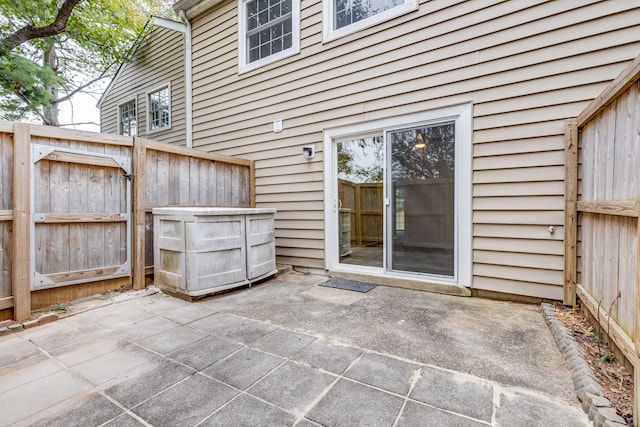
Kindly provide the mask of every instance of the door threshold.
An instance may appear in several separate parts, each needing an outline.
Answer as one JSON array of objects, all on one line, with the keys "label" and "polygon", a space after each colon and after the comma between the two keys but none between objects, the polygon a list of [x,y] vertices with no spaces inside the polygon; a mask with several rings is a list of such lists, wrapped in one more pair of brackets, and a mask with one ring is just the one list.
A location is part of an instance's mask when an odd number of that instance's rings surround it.
[{"label": "door threshold", "polygon": [[395,287],[418,290],[435,293],[459,296],[471,296],[471,289],[457,284],[444,282],[438,282],[431,279],[414,278],[410,278],[386,274],[382,275],[340,270],[329,270],[328,272],[330,277],[334,277],[371,283],[384,286]]}]

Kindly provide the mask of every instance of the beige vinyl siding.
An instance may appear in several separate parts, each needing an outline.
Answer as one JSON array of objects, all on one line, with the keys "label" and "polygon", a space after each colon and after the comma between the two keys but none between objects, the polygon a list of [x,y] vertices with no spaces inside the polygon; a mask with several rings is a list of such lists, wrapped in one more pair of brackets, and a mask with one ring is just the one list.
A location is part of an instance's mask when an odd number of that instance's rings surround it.
[{"label": "beige vinyl siding", "polygon": [[[193,19],[193,57],[194,147],[256,160],[256,204],[278,208],[276,231],[278,262],[311,268],[324,268],[323,129],[429,110],[460,103],[473,102],[473,216],[473,287],[486,290],[561,299],[563,282],[564,136],[565,119],[576,116],[640,51],[640,1],[528,0],[421,1],[419,10],[327,43],[322,43],[322,0],[304,0],[301,4],[301,53],[242,75],[237,74],[237,1],[229,1]],[[302,145],[316,145],[316,158],[310,162],[302,158]],[[274,134],[272,123],[282,118],[284,131]],[[549,225],[556,227],[552,235],[546,230]]]},{"label": "beige vinyl siding", "polygon": [[[116,77],[101,106],[101,132],[118,133],[117,112],[119,104],[135,98],[137,102],[138,134],[156,140],[185,146],[186,133],[185,121],[184,72],[184,36],[180,32],[160,27],[154,27],[147,36],[144,42],[137,48],[132,63],[124,64]],[[167,83],[171,86],[171,128],[147,134],[147,92]]]}]

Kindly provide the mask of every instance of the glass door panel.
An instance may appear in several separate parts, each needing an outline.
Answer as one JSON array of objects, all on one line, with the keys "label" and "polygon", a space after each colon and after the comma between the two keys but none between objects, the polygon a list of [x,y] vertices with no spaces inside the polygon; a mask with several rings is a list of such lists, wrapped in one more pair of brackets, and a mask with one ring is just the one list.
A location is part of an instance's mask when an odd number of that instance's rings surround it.
[{"label": "glass door panel", "polygon": [[384,165],[384,143],[382,135],[376,135],[350,139],[337,142],[338,207],[339,263],[383,268],[384,252],[384,192],[383,187]]},{"label": "glass door panel", "polygon": [[388,234],[393,243],[389,247],[388,268],[395,271],[414,272],[454,277],[455,270],[455,121],[417,127],[386,132],[390,154],[388,178],[391,182],[388,186],[389,196],[389,229]]}]

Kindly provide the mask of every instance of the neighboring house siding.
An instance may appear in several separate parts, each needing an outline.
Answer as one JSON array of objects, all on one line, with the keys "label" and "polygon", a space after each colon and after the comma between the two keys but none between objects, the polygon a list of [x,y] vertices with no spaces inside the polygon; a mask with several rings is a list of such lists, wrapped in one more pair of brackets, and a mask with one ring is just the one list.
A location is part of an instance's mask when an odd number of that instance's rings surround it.
[{"label": "neighboring house siding", "polygon": [[[277,207],[277,262],[312,268],[324,268],[323,129],[467,102],[473,102],[473,287],[493,291],[562,299],[564,218],[564,120],[576,116],[640,51],[640,1],[460,1],[421,1],[420,10],[322,45],[322,0],[304,0],[301,4],[301,53],[243,75],[237,75],[237,1],[227,2],[193,20],[194,147],[256,160],[256,200],[259,207]],[[302,146],[314,143],[317,155],[313,162],[302,159]],[[284,131],[274,134],[272,121],[283,118]],[[556,227],[552,235],[546,230],[549,225]]]},{"label": "neighboring house siding", "polygon": [[[101,132],[118,133],[118,105],[133,98],[137,100],[138,135],[155,140],[181,145],[185,145],[185,108],[184,85],[184,36],[181,32],[159,27],[154,27],[147,36],[144,42],[137,48],[132,63],[124,64],[103,101],[100,109],[101,119]],[[147,92],[165,83],[170,83],[171,91],[171,125],[170,129],[158,131],[147,135]]]}]

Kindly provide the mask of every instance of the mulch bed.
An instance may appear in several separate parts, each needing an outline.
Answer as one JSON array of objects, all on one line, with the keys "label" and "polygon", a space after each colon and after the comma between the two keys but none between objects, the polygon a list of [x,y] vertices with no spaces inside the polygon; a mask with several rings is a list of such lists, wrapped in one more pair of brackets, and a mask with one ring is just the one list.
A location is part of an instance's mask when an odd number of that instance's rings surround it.
[{"label": "mulch bed", "polygon": [[623,417],[629,426],[633,426],[633,401],[634,391],[633,375],[618,361],[609,347],[600,336],[599,328],[591,323],[578,307],[566,307],[558,302],[554,307],[558,318],[573,334],[577,342],[581,345],[587,362],[595,374],[601,386],[605,396],[616,409],[618,414]]}]

